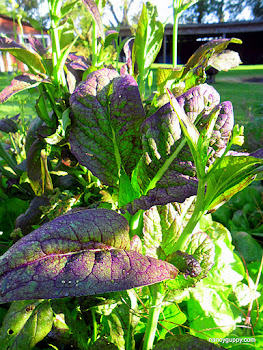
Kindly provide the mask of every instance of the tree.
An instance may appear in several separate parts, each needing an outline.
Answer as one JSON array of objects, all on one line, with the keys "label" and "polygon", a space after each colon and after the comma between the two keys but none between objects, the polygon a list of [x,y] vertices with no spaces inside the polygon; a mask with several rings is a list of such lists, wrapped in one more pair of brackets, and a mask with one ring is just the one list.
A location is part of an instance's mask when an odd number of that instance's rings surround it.
[{"label": "tree", "polygon": [[194,5],[183,14],[181,18],[181,22],[186,23],[197,23],[216,22],[235,21],[238,13],[239,14],[246,8],[250,8],[255,18],[263,18],[263,7],[262,0],[201,0]]},{"label": "tree", "polygon": [[[107,0],[106,5],[106,10],[105,15],[107,15],[108,17],[107,19],[111,27],[129,26],[133,24],[138,21],[139,17],[138,14],[141,10],[141,6],[142,2],[141,0],[123,0],[117,4],[116,5],[116,1]],[[109,17],[109,12],[112,14],[114,22]],[[136,10],[134,13],[134,8],[136,8]]]}]

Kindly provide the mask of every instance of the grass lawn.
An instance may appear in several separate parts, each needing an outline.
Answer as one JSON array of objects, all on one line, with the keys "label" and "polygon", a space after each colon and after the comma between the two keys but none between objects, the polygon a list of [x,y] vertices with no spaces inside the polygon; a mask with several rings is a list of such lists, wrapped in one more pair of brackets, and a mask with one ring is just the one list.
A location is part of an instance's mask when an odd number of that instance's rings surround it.
[{"label": "grass lawn", "polygon": [[263,65],[251,66],[242,66],[241,66],[228,72],[220,72],[216,75],[214,87],[220,94],[222,101],[229,100],[232,102],[234,108],[235,122],[245,124],[245,125],[255,118],[262,118],[262,124],[263,122]]},{"label": "grass lawn", "polygon": [[[221,101],[230,100],[234,106],[235,122],[237,123],[245,125],[256,119],[261,119],[263,123],[263,65],[247,66],[241,66],[228,72],[219,72],[216,76],[216,81],[214,85],[215,89],[221,94]],[[30,118],[36,115],[35,109],[34,105],[37,97],[37,91],[33,89],[31,90],[16,94],[6,102],[0,105],[0,119],[5,117],[8,115],[13,116],[21,112],[21,106],[23,110],[25,118]],[[10,84],[12,76],[5,73],[0,73],[0,91]],[[153,64],[153,71],[155,76],[157,67],[161,65]],[[152,90],[157,89],[154,85]],[[153,82],[157,82],[155,78]],[[167,66],[171,67],[171,65],[164,65]],[[253,82],[254,80],[258,82]]]}]

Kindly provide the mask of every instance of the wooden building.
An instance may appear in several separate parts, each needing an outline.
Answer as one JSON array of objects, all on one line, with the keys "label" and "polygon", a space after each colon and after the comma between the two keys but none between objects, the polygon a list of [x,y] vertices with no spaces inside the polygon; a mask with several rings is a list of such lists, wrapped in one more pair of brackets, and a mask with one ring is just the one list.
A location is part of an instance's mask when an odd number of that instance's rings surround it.
[{"label": "wooden building", "polygon": [[[263,64],[263,21],[257,21],[245,21],[205,24],[189,24],[179,25],[178,32],[178,64],[185,64],[190,57],[199,46],[212,39],[225,38],[230,38],[235,37],[241,39],[243,43],[242,45],[230,44],[228,48],[233,50],[239,52],[241,59],[244,64]],[[165,28],[164,37],[162,47],[156,59],[156,63],[172,63],[172,50],[173,26],[169,23]],[[121,37],[124,38],[130,36],[131,34],[130,28],[126,27],[120,30]]]},{"label": "wooden building", "polygon": [[[28,42],[28,37],[33,36],[41,40],[44,38],[46,46],[48,46],[51,44],[50,37],[45,30],[42,37],[41,31],[35,30],[29,23],[22,21],[23,33],[21,33],[20,27],[17,22],[18,21],[13,21],[13,18],[0,14],[0,36],[7,36],[14,40],[16,35],[16,40],[19,44],[23,45],[23,41],[26,47],[30,50],[32,49]],[[13,56],[7,52],[0,51],[0,72],[11,72],[15,70],[25,71],[28,69],[26,65],[19,61]]]}]

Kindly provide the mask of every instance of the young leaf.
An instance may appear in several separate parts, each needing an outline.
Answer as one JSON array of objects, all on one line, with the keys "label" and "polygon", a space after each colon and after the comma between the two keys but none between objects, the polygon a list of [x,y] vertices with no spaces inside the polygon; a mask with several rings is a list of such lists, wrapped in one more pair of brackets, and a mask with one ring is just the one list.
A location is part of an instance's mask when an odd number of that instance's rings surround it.
[{"label": "young leaf", "polygon": [[157,11],[156,7],[147,2],[147,5],[143,4],[142,12],[139,20],[133,47],[133,59],[135,59],[138,65],[138,68],[141,80],[144,81],[148,74],[149,70],[157,55],[161,47],[164,31],[164,27],[162,23],[157,20]]},{"label": "young leaf", "polygon": [[127,219],[113,211],[104,209],[92,209],[90,210],[81,210],[63,215],[44,225],[21,239],[6,252],[0,259],[0,302],[37,298],[53,299],[69,296],[82,296],[130,289],[136,287],[157,283],[167,279],[175,278],[178,270],[172,265],[167,262],[147,257],[130,249]]},{"label": "young leaf", "polygon": [[22,75],[17,76],[11,81],[11,85],[3,89],[0,94],[0,103],[2,103],[6,101],[11,97],[17,93],[28,89],[36,87],[43,82],[49,82],[48,80],[44,80],[39,76],[32,74],[25,73]]},{"label": "young leaf", "polygon": [[38,55],[28,50],[24,47],[12,40],[8,38],[4,37],[0,37],[0,50],[9,52],[10,53],[14,56],[20,61],[24,63],[35,73],[44,73],[46,72],[41,60]]},{"label": "young leaf", "polygon": [[139,129],[142,122],[145,118],[145,115],[137,85],[133,78],[128,75],[120,77],[115,70],[105,68],[94,72],[88,75],[87,79],[80,84],[71,96],[70,101],[72,112],[72,124],[69,141],[71,146],[71,151],[77,158],[80,164],[85,166],[104,183],[111,186],[118,187],[120,172],[122,166],[128,175],[131,173],[141,154]]},{"label": "young leaf", "polygon": [[51,330],[53,322],[53,312],[51,308],[49,300],[29,300],[27,301],[19,301],[12,303],[10,308],[4,319],[0,334],[1,348],[2,350],[31,349],[48,334]]},{"label": "young leaf", "polygon": [[195,286],[196,284],[207,276],[207,274],[211,269],[214,263],[215,257],[215,248],[213,242],[207,234],[203,232],[198,232],[193,234],[187,244],[188,244],[185,253],[179,252],[181,253],[176,252],[168,256],[166,260],[171,263],[174,264],[178,263],[178,267],[182,268],[182,274],[177,277],[175,281],[167,281],[167,286],[173,290],[183,290],[183,289]]},{"label": "young leaf", "polygon": [[243,188],[244,188],[252,182],[256,174],[262,172],[263,159],[257,158],[250,156],[245,156],[241,155],[239,156],[229,155],[224,158],[218,165],[211,169],[211,173],[208,173],[207,186],[206,195],[204,204],[206,208],[211,209],[226,201]]}]

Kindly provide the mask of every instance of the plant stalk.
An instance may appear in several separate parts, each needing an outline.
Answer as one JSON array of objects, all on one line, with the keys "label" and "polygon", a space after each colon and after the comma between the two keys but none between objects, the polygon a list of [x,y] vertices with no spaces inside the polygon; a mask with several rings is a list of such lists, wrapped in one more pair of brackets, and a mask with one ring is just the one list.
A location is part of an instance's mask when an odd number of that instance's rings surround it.
[{"label": "plant stalk", "polygon": [[95,20],[93,20],[92,23],[92,55],[92,65],[95,66],[97,65],[97,56],[98,52],[97,37],[97,29]]},{"label": "plant stalk", "polygon": [[197,195],[196,202],[193,214],[192,215],[184,229],[175,245],[175,247],[174,251],[180,250],[183,251],[185,250],[185,245],[188,240],[192,234],[199,221],[203,215],[205,211],[204,205],[203,205],[205,194],[206,180],[204,179],[199,179]]},{"label": "plant stalk", "polygon": [[175,0],[173,2],[173,68],[175,68],[177,67],[178,53],[177,49],[178,39],[178,24],[180,15],[178,12],[177,5],[177,1]]},{"label": "plant stalk", "polygon": [[147,319],[146,329],[143,347],[143,350],[149,350],[153,349],[153,345],[157,329],[157,328],[159,317],[160,312],[162,308],[162,303],[164,298],[163,287],[162,289],[162,284],[158,283],[153,285],[149,287],[151,293],[152,299],[152,303],[149,312],[148,321]]}]

